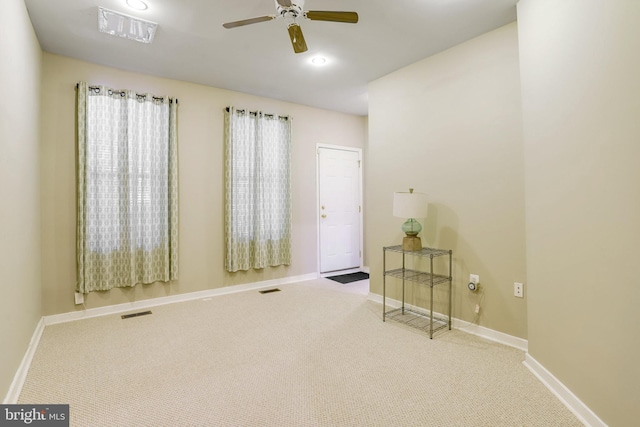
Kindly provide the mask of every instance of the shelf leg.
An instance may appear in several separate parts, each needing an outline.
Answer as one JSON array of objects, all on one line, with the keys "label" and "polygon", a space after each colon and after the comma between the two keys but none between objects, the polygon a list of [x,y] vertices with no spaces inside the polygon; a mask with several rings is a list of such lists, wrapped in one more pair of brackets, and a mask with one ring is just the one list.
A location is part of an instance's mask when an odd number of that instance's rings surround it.
[{"label": "shelf leg", "polygon": [[448,329],[451,330],[452,324],[451,318],[452,304],[452,250],[449,250],[449,314],[448,312],[449,318],[449,322]]},{"label": "shelf leg", "polygon": [[402,308],[401,312],[403,316],[404,315],[405,305],[405,255],[403,251],[402,256],[402,269],[403,273],[402,282]]},{"label": "shelf leg", "polygon": [[383,247],[383,322],[385,322],[386,312],[386,251]]},{"label": "shelf leg", "polygon": [[431,275],[430,284],[430,339],[434,338],[433,337],[433,285],[434,287],[433,280],[433,255],[431,255],[430,258],[430,277]]}]

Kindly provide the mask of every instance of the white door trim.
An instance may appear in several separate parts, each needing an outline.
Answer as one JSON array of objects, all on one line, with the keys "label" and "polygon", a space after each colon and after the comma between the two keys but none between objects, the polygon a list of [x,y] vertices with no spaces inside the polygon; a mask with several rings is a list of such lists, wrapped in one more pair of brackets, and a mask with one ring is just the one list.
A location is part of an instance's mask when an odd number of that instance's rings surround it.
[{"label": "white door trim", "polygon": [[320,230],[321,219],[320,216],[320,190],[319,149],[323,148],[328,149],[340,150],[354,152],[358,153],[358,159],[360,163],[359,172],[359,204],[361,208],[359,214],[359,243],[360,247],[359,266],[362,269],[364,256],[363,221],[364,208],[363,199],[363,171],[364,167],[362,159],[362,149],[356,147],[344,146],[321,143],[316,143],[316,221],[317,243],[317,271],[319,276],[321,273],[321,253]]}]

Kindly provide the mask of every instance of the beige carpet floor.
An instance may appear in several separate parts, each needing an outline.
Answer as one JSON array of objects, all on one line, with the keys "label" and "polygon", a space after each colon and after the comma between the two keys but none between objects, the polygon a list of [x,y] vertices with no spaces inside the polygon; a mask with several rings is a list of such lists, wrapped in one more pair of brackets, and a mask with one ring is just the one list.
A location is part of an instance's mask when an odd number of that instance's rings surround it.
[{"label": "beige carpet floor", "polygon": [[326,279],[279,286],[281,292],[262,294],[252,291],[152,308],[153,314],[124,320],[118,314],[45,327],[18,403],[70,403],[71,426],[578,426],[582,425],[522,364],[524,352],[456,330],[442,332],[431,339],[424,333],[393,322],[381,322],[381,306],[366,299],[366,281],[343,285]]}]

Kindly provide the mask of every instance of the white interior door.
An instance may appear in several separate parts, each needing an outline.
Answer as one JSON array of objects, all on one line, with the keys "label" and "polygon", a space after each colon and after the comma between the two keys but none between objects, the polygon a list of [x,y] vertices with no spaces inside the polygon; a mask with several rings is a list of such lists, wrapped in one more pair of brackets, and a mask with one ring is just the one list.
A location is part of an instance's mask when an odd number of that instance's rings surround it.
[{"label": "white interior door", "polygon": [[319,147],[318,151],[319,199],[319,209],[320,273],[361,267],[361,261],[360,192],[360,156],[359,151]]}]

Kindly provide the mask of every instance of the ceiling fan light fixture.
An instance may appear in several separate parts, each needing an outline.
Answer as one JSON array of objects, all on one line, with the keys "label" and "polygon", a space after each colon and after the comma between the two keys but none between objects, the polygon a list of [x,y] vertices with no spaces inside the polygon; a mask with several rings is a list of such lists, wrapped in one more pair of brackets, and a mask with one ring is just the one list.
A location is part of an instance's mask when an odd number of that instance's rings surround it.
[{"label": "ceiling fan light fixture", "polygon": [[320,56],[316,56],[312,58],[311,58],[310,62],[314,65],[317,66],[321,66],[326,64],[327,63],[327,59],[324,57]]},{"label": "ceiling fan light fixture", "polygon": [[153,22],[144,20],[127,15],[107,9],[99,6],[98,17],[98,23],[99,31],[111,35],[137,41],[144,43],[152,43],[158,24]]},{"label": "ceiling fan light fixture", "polygon": [[140,0],[126,0],[126,4],[130,7],[137,10],[145,10],[149,7],[148,6],[144,1]]}]

